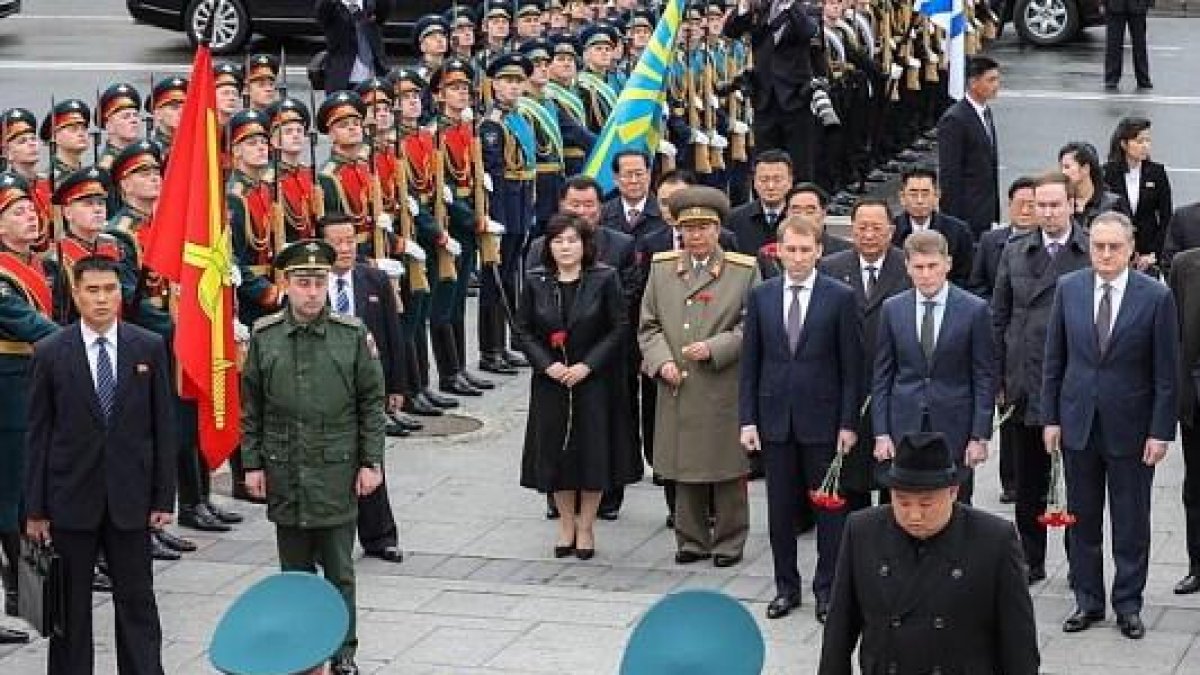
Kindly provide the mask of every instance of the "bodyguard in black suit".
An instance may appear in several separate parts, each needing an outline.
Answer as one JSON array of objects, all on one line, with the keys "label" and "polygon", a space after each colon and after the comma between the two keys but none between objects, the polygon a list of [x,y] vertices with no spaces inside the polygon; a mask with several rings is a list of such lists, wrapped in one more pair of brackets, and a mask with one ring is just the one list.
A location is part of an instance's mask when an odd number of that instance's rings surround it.
[{"label": "bodyguard in black suit", "polygon": [[1035,207],[1034,188],[1037,181],[1033,177],[1022,176],[1012,182],[1008,190],[1008,204],[1009,224],[1003,227],[991,230],[982,235],[974,252],[970,277],[966,288],[985,300],[991,300],[1002,253],[1009,241],[1037,229],[1037,211]]},{"label": "bodyguard in black suit", "polygon": [[[854,249],[823,256],[818,266],[821,271],[848,285],[854,290],[863,336],[864,365],[861,369],[863,392],[870,391],[874,369],[876,337],[884,300],[911,287],[906,270],[903,253],[891,245],[892,224],[886,201],[866,198],[857,203],[851,213],[851,233]],[[863,415],[859,415],[857,428],[858,440],[854,450],[847,457],[843,466],[842,483],[850,510],[871,506],[871,491],[875,489],[873,448],[875,443],[869,406]]]},{"label": "bodyguard in black suit", "polygon": [[[357,243],[354,223],[341,214],[327,214],[321,224],[323,238],[336,250],[337,256],[329,273],[329,303],[334,312],[355,316],[362,321],[374,341],[383,371],[389,410],[398,411],[403,403],[403,392],[410,390],[395,288],[385,271],[355,261]],[[357,532],[366,555],[397,563],[404,559],[398,544],[398,530],[388,495],[385,470],[382,463],[379,468],[383,479],[379,487],[369,494],[358,498]],[[396,261],[384,261],[390,266]],[[394,269],[403,269],[398,263]]]},{"label": "bodyguard in black suit", "polygon": [[938,160],[942,196],[941,210],[967,223],[976,240],[999,220],[998,169],[998,141],[989,101],[996,97],[1000,86],[1000,67],[996,61],[986,56],[974,56],[968,62],[966,95],[947,109],[937,124]]},{"label": "bodyguard in black suit", "polygon": [[[817,19],[811,14],[807,3],[797,0],[740,0],[724,26],[723,35],[728,38],[737,39],[748,33],[751,38],[753,69],[748,73],[753,87],[754,115],[753,131],[756,145],[761,148],[785,148],[793,161],[795,179],[802,181],[813,180],[814,173],[812,149],[816,133],[815,122],[811,109],[813,73],[825,71],[820,49],[814,50],[814,40],[818,39],[820,27]],[[820,61],[814,65],[814,53]]]},{"label": "bodyguard in black suit", "polygon": [[113,585],[118,673],[122,675],[162,675],[160,623],[153,588],[149,527],[164,527],[171,520],[175,497],[176,407],[170,384],[170,361],[160,336],[120,320],[120,286],[115,262],[94,256],[77,262],[72,273],[73,296],[82,319],[37,344],[32,362],[29,438],[30,461],[25,493],[28,537],[40,541],[52,541],[63,559],[67,578],[67,639],[51,638],[48,673],[52,675],[79,675],[93,672],[91,584],[98,552],[104,551]]},{"label": "bodyguard in black suit", "polygon": [[1040,661],[1033,605],[1025,583],[1022,556],[1011,524],[998,517],[955,502],[956,492],[965,473],[957,468],[951,452],[940,434],[919,433],[900,439],[894,463],[879,479],[891,490],[891,504],[851,514],[843,534],[830,612],[825,628],[818,671],[822,675],[852,675],[852,656],[857,646],[861,673],[1037,675]]},{"label": "bodyguard in black suit", "polygon": [[1163,249],[1163,258],[1168,268],[1174,255],[1184,251],[1200,247],[1200,201],[1186,205],[1175,210],[1170,219]]},{"label": "bodyguard in black suit", "polygon": [[1185,516],[1186,544],[1189,561],[1189,571],[1173,590],[1178,594],[1188,594],[1200,591],[1200,409],[1198,405],[1196,379],[1200,374],[1196,367],[1200,364],[1200,250],[1190,250],[1175,256],[1170,272],[1169,285],[1176,299],[1179,316],[1181,342],[1178,404],[1182,448],[1185,467],[1182,496]]},{"label": "bodyguard in black suit", "polygon": [[388,67],[382,37],[382,28],[391,12],[393,0],[316,0],[315,9],[316,21],[324,31],[327,56],[324,66],[324,91],[333,92],[349,89],[360,82],[387,73]]},{"label": "bodyguard in black suit", "polygon": [[1103,533],[1105,493],[1109,494],[1115,571],[1111,600],[1122,634],[1135,640],[1144,636],[1145,628],[1140,617],[1149,563],[1151,489],[1155,465],[1165,456],[1177,423],[1178,321],[1173,296],[1167,287],[1129,267],[1134,239],[1132,224],[1125,215],[1111,211],[1096,218],[1089,233],[1092,266],[1059,279],[1048,326],[1042,400],[1046,447],[1062,449],[1069,508],[1079,519],[1068,531],[1068,555],[1077,609],[1063,624],[1064,632],[1078,632],[1103,619],[1105,612]]},{"label": "bodyguard in black suit", "polygon": [[753,172],[753,185],[756,198],[737,207],[731,212],[727,226],[736,236],[738,245],[737,252],[755,256],[763,246],[775,241],[777,227],[787,209],[787,198],[793,183],[793,165],[791,157],[783,150],[772,148],[763,151],[756,156]]},{"label": "bodyguard in black suit", "polygon": [[1114,91],[1118,90],[1123,68],[1124,36],[1127,25],[1130,36],[1135,77],[1138,89],[1152,89],[1152,81],[1149,73],[1148,54],[1146,38],[1146,22],[1149,9],[1154,6],[1154,0],[1110,0],[1104,4],[1106,20],[1106,30],[1104,76],[1104,86],[1107,91]]},{"label": "bodyguard in black suit", "polygon": [[[820,255],[820,227],[813,221],[791,216],[781,224],[779,254],[787,272],[752,289],[746,301],[739,383],[739,411],[742,443],[749,453],[763,452],[768,498],[768,519],[777,593],[766,614],[770,618],[779,618],[800,604],[800,578],[796,563],[796,483],[817,490],[837,453],[848,454],[857,442],[857,420],[863,396],[862,334],[853,289],[815,269]],[[817,511],[818,564],[812,584],[818,621],[825,621],[845,509]]]},{"label": "bodyguard in black suit", "polygon": [[1142,272],[1158,265],[1163,253],[1164,241],[1172,213],[1172,197],[1171,186],[1164,166],[1149,159],[1151,143],[1149,119],[1140,117],[1127,117],[1120,121],[1111,138],[1108,160],[1103,168],[1104,181],[1109,190],[1123,198],[1135,227],[1135,250],[1138,257],[1134,267]]},{"label": "bodyguard in black suit", "polygon": [[974,250],[974,241],[971,233],[964,221],[936,210],[939,200],[936,171],[923,167],[913,167],[902,174],[900,199],[904,212],[896,216],[894,224],[893,244],[901,249],[909,235],[915,231],[932,230],[941,233],[946,240],[951,261],[950,281],[961,288],[969,288]]}]

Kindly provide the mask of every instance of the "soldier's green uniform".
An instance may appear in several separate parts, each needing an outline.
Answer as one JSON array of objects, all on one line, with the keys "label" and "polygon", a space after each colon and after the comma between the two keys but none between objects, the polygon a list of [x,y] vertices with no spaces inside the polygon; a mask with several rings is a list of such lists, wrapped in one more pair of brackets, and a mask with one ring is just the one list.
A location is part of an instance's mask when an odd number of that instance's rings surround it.
[{"label": "soldier's green uniform", "polygon": [[[352,619],[339,657],[351,658],[357,644],[355,628],[355,578],[352,557],[357,512],[356,477],[361,467],[377,468],[384,458],[385,388],[378,353],[365,327],[357,318],[331,314],[327,308],[310,323],[299,322],[291,308],[256,321],[242,375],[242,457],[246,471],[265,470],[268,519],[276,524],[278,554],[283,571],[316,571],[318,561],[326,578],[340,590]],[[275,265],[288,273],[327,273],[335,254],[326,243],[309,240],[295,243],[280,252]]]}]

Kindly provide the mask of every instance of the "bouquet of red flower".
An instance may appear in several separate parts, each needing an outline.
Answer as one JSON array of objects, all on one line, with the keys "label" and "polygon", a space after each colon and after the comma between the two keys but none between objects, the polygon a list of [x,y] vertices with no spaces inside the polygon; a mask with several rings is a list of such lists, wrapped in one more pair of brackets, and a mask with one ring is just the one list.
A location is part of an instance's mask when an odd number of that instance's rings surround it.
[{"label": "bouquet of red flower", "polygon": [[760,252],[767,257],[772,258],[778,258],[778,244],[774,242],[763,245],[760,249]]},{"label": "bouquet of red flower", "polygon": [[818,489],[809,491],[809,498],[812,504],[821,510],[830,511],[836,511],[842,509],[846,504],[845,498],[840,495],[840,474],[842,469],[844,454],[838,449],[823,479],[821,485]]},{"label": "bouquet of red flower", "polygon": [[1050,484],[1047,496],[1046,510],[1037,517],[1037,522],[1044,527],[1069,527],[1077,522],[1077,516],[1067,510],[1063,480],[1063,466],[1060,448],[1055,447],[1051,452],[1051,461]]},{"label": "bouquet of red flower", "polygon": [[[569,335],[565,329],[559,329],[550,333],[548,337],[548,341],[551,348],[559,351],[562,355],[564,365],[569,365],[569,359],[566,347]],[[571,437],[573,421],[573,390],[567,387],[568,407],[566,423],[566,428],[562,445],[563,452],[566,452]]]},{"label": "bouquet of red flower", "polygon": [[706,305],[712,302],[714,298],[713,293],[706,291],[701,291],[703,292],[696,293],[694,297],[696,301]]}]

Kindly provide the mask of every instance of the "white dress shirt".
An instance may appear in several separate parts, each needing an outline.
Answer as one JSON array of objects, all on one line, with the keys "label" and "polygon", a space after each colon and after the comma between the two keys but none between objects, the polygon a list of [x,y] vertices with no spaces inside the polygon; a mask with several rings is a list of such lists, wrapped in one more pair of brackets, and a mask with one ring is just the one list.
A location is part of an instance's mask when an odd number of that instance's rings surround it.
[{"label": "white dress shirt", "polygon": [[920,232],[928,230],[931,228],[933,217],[932,215],[923,221],[921,221],[910,215],[909,217],[912,228],[912,232]]},{"label": "white dress shirt", "polygon": [[1131,213],[1136,213],[1140,196],[1141,174],[1141,167],[1140,163],[1136,166],[1130,167],[1126,172],[1124,177],[1127,196],[1127,200]]},{"label": "white dress shirt", "polygon": [[914,288],[917,336],[919,343],[921,326],[925,311],[925,301],[930,300],[935,301],[934,312],[934,327],[933,344],[936,345],[939,337],[947,302],[949,286],[948,282],[932,297],[927,297]]},{"label": "white dress shirt", "polygon": [[867,268],[873,267],[875,272],[875,278],[877,283],[882,271],[883,264],[886,256],[882,256],[877,260],[872,262],[867,260],[860,255],[859,257],[862,286],[864,290],[870,290],[870,279],[871,275]]},{"label": "white dress shirt", "polygon": [[1051,244],[1060,244],[1060,250],[1065,249],[1066,246],[1070,237],[1070,230],[1068,229],[1067,233],[1061,237],[1057,238],[1052,238],[1046,235],[1044,229],[1041,233],[1044,247],[1048,249]]},{"label": "white dress shirt", "polygon": [[792,287],[799,284],[803,288],[799,293],[799,299],[802,323],[807,315],[817,272],[814,268],[806,278],[796,283],[789,274],[784,274],[783,293],[783,325],[787,327],[793,293]]},{"label": "white dress shirt", "polygon": [[338,279],[345,279],[345,289],[349,302],[349,309],[346,314],[350,316],[355,316],[355,304],[352,271],[348,271],[343,275],[338,275],[331,271],[328,275],[328,294],[331,310],[337,312]]},{"label": "white dress shirt", "polygon": [[645,210],[647,201],[647,197],[644,197],[639,203],[631,204],[623,199],[621,201],[627,223],[631,225],[635,223],[635,218],[631,217],[633,212],[636,210],[638,219],[645,215]]},{"label": "white dress shirt", "polygon": [[995,139],[992,136],[992,128],[988,123],[985,113],[987,109],[987,105],[976,102],[971,96],[967,95],[965,97],[975,111],[985,130],[986,135],[995,143]]},{"label": "white dress shirt", "polygon": [[1103,284],[1108,283],[1113,287],[1110,294],[1111,302],[1111,319],[1112,323],[1109,328],[1109,335],[1112,336],[1112,328],[1115,324],[1127,284],[1129,276],[1129,271],[1127,267],[1117,278],[1110,282],[1106,282],[1098,275],[1094,275],[1093,322],[1097,321],[1100,304],[1104,293]]},{"label": "white dress shirt", "polygon": [[115,322],[102,334],[96,332],[85,323],[81,321],[80,328],[94,388],[98,387],[97,370],[97,363],[99,351],[97,340],[103,336],[106,340],[105,348],[112,366],[113,383],[117,382],[118,365],[117,322]]}]

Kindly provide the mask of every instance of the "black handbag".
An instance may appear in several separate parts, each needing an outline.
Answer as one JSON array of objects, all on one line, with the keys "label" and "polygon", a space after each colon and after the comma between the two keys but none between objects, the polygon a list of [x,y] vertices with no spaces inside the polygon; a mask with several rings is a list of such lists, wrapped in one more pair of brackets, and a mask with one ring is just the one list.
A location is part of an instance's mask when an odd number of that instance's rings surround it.
[{"label": "black handbag", "polygon": [[18,613],[44,637],[61,639],[66,637],[66,590],[65,569],[60,555],[48,544],[40,544],[27,539],[22,539],[18,568]]}]

